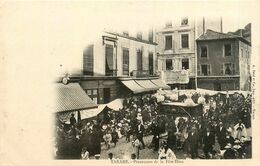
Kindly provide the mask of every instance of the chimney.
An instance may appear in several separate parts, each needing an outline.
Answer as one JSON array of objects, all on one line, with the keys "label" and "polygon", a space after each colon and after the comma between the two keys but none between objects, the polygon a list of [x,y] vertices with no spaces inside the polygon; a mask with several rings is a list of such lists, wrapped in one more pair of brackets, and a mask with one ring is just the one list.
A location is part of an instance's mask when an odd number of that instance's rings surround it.
[{"label": "chimney", "polygon": [[203,34],[205,34],[205,18],[203,16]]},{"label": "chimney", "polygon": [[239,36],[242,37],[243,37],[243,29],[240,29],[239,32]]},{"label": "chimney", "polygon": [[223,33],[223,28],[222,17],[220,17],[220,32]]}]

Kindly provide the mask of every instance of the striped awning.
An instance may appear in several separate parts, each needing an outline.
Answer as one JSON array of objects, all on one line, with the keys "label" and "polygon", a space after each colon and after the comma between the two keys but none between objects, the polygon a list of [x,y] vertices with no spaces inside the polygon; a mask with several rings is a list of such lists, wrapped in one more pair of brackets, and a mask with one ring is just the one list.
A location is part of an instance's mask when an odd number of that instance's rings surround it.
[{"label": "striped awning", "polygon": [[146,80],[135,80],[137,84],[139,84],[142,88],[143,86],[146,90],[150,91],[151,90],[156,90],[160,89],[160,87],[151,82],[149,79],[144,79]]},{"label": "striped awning", "polygon": [[124,83],[123,84],[135,94],[140,93],[147,91],[147,90],[139,85],[133,80],[125,80],[120,82]]},{"label": "striped awning", "polygon": [[62,84],[63,83],[58,83],[57,85],[56,83],[57,95],[57,99],[56,112],[73,111],[86,109],[93,108],[97,107],[97,106],[85,92],[78,83],[70,83],[66,85]]},{"label": "striped awning", "polygon": [[159,87],[165,90],[169,90],[172,88],[169,86],[164,82],[160,79],[151,79],[151,82],[158,86]]}]

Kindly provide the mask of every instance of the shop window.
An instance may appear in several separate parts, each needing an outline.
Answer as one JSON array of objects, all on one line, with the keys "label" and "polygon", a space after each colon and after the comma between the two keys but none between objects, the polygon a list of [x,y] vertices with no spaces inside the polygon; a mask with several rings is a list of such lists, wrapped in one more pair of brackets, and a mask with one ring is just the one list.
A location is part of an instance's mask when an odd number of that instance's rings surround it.
[{"label": "shop window", "polygon": [[96,89],[89,89],[85,90],[85,91],[89,97],[90,97],[93,102],[97,104],[98,102],[98,90]]}]

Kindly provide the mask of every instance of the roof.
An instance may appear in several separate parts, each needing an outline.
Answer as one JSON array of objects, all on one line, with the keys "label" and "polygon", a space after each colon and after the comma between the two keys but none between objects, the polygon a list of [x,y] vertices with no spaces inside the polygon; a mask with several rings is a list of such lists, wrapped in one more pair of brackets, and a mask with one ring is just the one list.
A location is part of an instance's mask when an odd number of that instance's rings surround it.
[{"label": "roof", "polygon": [[224,33],[218,32],[208,29],[207,29],[206,33],[202,34],[197,40],[198,41],[202,41],[215,40],[230,39],[237,39],[241,41],[250,45],[251,45],[251,43],[242,37],[231,33]]},{"label": "roof", "polygon": [[85,92],[78,83],[70,83],[66,85],[65,85],[61,83],[57,83],[56,85],[57,93],[57,103],[56,112],[60,112],[76,110],[80,110],[97,107],[97,106]]}]

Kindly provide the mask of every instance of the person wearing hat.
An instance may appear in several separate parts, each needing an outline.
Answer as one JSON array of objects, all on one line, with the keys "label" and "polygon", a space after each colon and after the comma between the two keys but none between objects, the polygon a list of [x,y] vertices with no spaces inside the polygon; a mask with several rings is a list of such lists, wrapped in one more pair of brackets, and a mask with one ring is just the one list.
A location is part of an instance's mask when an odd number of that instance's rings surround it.
[{"label": "person wearing hat", "polygon": [[198,157],[198,134],[196,130],[196,127],[193,126],[191,129],[191,131],[188,135],[187,142],[190,150],[191,158],[194,159]]},{"label": "person wearing hat", "polygon": [[233,148],[236,152],[236,154],[237,158],[242,159],[243,152],[240,140],[239,139],[235,139]]},{"label": "person wearing hat", "polygon": [[94,159],[99,160],[100,158],[100,154],[97,154],[93,156],[96,158]]},{"label": "person wearing hat", "polygon": [[225,140],[225,144],[230,143],[232,146],[234,143],[234,139],[231,135],[231,132],[229,131],[227,131]]},{"label": "person wearing hat", "polygon": [[135,135],[133,135],[132,148],[133,146],[133,152],[135,155],[137,160],[138,158],[139,160],[139,156],[140,148],[141,144],[137,136]]},{"label": "person wearing hat", "polygon": [[218,140],[218,141],[220,145],[220,149],[223,150],[226,144],[225,141],[226,135],[226,131],[227,133],[226,129],[221,121],[220,120],[218,127],[217,125],[216,133]]},{"label": "person wearing hat", "polygon": [[154,151],[158,151],[159,147],[159,143],[160,129],[157,122],[155,121],[157,120],[153,120],[151,126],[151,131],[153,136],[152,141],[152,145],[154,145]]},{"label": "person wearing hat", "polygon": [[75,125],[76,124],[76,120],[74,116],[74,113],[71,114],[70,123],[71,125]]},{"label": "person wearing hat", "polygon": [[232,145],[229,143],[224,147],[226,150],[223,155],[224,159],[236,159],[236,154],[234,150],[232,149]]},{"label": "person wearing hat", "polygon": [[139,119],[138,121],[138,125],[136,127],[136,135],[138,139],[142,144],[142,147],[144,150],[145,146],[143,139],[144,130],[145,130],[143,125]]},{"label": "person wearing hat", "polygon": [[206,132],[203,137],[203,142],[204,146],[203,149],[206,159],[209,159],[210,158],[210,154],[212,154],[213,146],[215,143],[215,137],[213,133],[209,131],[211,130],[208,128],[206,128]]}]

